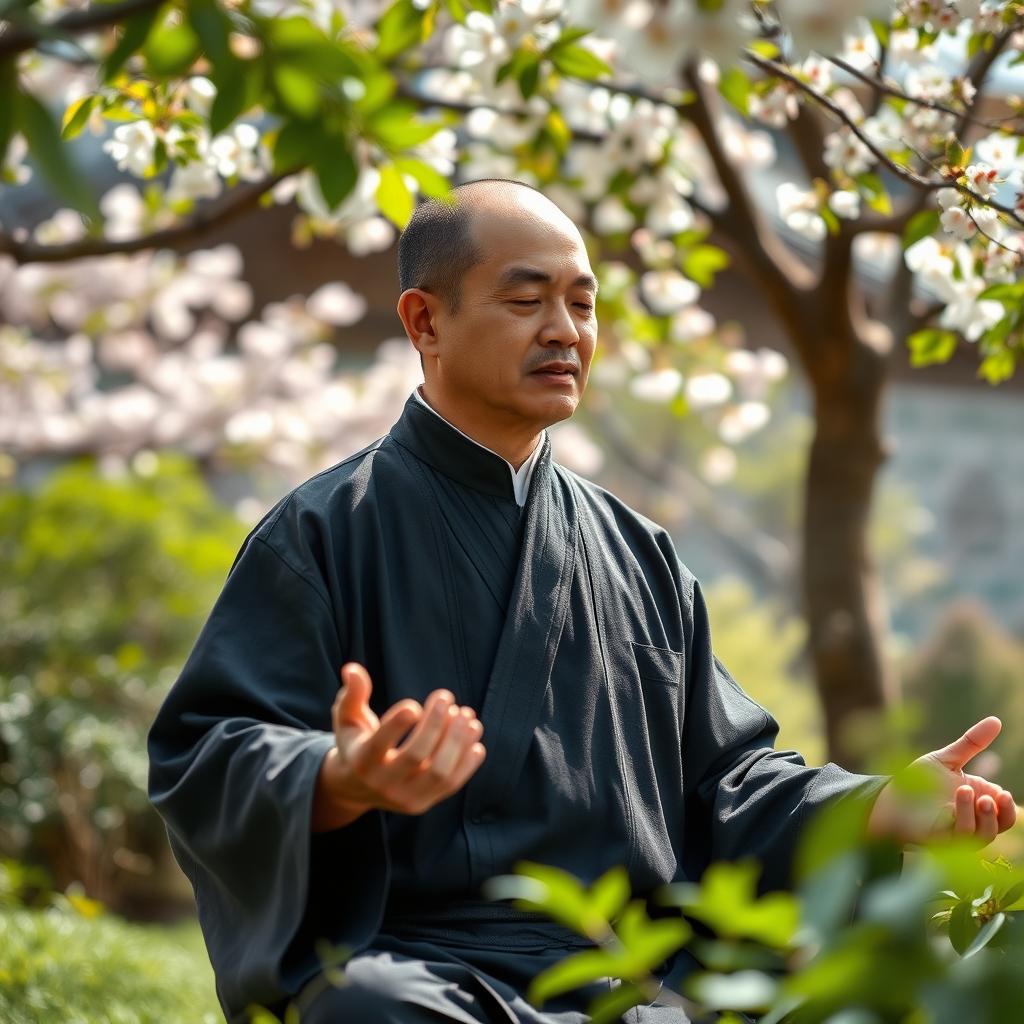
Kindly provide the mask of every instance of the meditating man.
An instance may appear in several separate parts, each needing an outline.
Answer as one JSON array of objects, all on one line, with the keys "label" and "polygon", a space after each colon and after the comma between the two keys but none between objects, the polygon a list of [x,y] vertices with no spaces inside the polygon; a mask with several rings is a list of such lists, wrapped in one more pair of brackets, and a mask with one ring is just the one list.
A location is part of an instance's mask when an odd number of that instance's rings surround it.
[{"label": "meditating man", "polygon": [[[990,839],[1014,822],[1014,800],[997,785],[961,772],[962,765],[995,737],[999,719],[984,719],[948,748],[925,756],[943,785],[949,820],[937,799],[916,827],[903,818],[889,777],[850,774],[833,764],[809,768],[797,752],[773,750],[778,724],[742,691],[713,653],[705,600],[665,531],[600,488],[553,462],[545,428],[572,415],[584,391],[597,338],[595,279],[578,228],[540,193],[519,183],[489,180],[458,187],[454,205],[430,201],[419,207],[399,243],[399,316],[423,363],[424,380],[387,436],[301,485],[279,502],[249,535],[185,667],[152,726],[150,792],[194,893],[222,1004],[230,1021],[245,1021],[251,1003],[280,1009],[302,992],[307,1022],[416,1024],[437,1021],[578,1024],[608,979],[534,1009],[524,997],[529,980],[584,942],[556,923],[482,896],[481,883],[525,859],[558,866],[589,882],[614,865],[626,865],[634,894],[646,895],[665,882],[698,879],[711,861],[753,855],[763,864],[762,890],[789,886],[795,845],[806,818],[834,798],[861,801],[867,828],[911,839],[945,827]],[[657,1000],[623,1017],[642,1024],[685,1023],[685,1011]],[[349,947],[343,988],[320,984],[323,948]],[[672,985],[692,962],[682,953],[661,974]]]}]

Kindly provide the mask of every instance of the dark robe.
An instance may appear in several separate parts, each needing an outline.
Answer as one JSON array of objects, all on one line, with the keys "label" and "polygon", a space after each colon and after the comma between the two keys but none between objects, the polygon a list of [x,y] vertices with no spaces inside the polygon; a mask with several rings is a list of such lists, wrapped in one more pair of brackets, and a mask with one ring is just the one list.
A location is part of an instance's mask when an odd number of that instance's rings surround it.
[{"label": "dark robe", "polygon": [[[800,826],[815,809],[844,794],[869,801],[888,778],[850,774],[834,764],[810,768],[795,751],[774,751],[778,723],[740,688],[713,652],[701,586],[678,559],[669,534],[606,491],[552,461],[546,436],[524,509],[516,506],[509,466],[411,399],[389,435],[302,484],[277,504],[247,537],[208,621],[150,731],[150,796],[166,822],[175,856],[191,881],[222,1004],[230,1020],[243,1020],[247,1004],[278,1006],[318,973],[317,940],[366,952],[397,936],[498,979],[506,954],[513,988],[527,981],[521,956],[573,945],[567,930],[539,919],[510,917],[477,943],[445,925],[445,914],[480,915],[482,882],[525,859],[556,865],[589,882],[617,863],[627,866],[634,893],[646,895],[665,882],[698,879],[711,861],[753,855],[764,864],[760,890],[788,887]],[[371,707],[379,715],[402,697],[421,701],[441,686],[480,715],[487,757],[465,788],[418,817],[371,811],[339,831],[311,834],[311,803],[320,762],[333,743],[330,714],[343,662],[364,663],[373,681]]]}]

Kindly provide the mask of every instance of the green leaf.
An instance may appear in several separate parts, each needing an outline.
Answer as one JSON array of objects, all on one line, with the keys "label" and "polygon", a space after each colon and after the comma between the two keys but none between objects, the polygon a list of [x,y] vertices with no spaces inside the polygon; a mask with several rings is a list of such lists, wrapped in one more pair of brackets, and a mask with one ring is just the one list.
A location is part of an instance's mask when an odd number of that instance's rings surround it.
[{"label": "green leaf", "polygon": [[248,101],[250,97],[249,82],[250,63],[231,57],[216,66],[216,77],[214,81],[217,91],[211,107],[209,131],[216,136],[235,121],[249,105]]},{"label": "green leaf", "polygon": [[988,944],[1005,924],[1007,919],[1005,913],[997,913],[983,926],[970,944],[962,954],[963,959],[973,956]]},{"label": "green leaf", "polygon": [[150,74],[156,77],[169,77],[181,74],[188,70],[200,53],[201,47],[199,38],[188,24],[166,24],[150,33],[145,43],[144,52]]},{"label": "green leaf", "polygon": [[273,147],[273,166],[276,174],[300,169],[312,161],[321,144],[322,136],[318,125],[310,122],[292,121],[285,125],[278,134]]},{"label": "green leaf", "polygon": [[978,930],[975,920],[972,915],[970,901],[963,901],[952,910],[949,923],[949,935],[950,941],[956,951],[962,956],[976,936]]},{"label": "green leaf", "polygon": [[778,45],[770,40],[762,39],[757,39],[749,43],[747,48],[756,54],[768,60],[774,60],[780,56],[781,51]]},{"label": "green leaf", "polygon": [[403,101],[389,103],[366,121],[366,132],[386,149],[397,151],[406,150],[421,144],[431,138],[445,125],[441,120],[427,121],[417,117],[416,107]]},{"label": "green leaf", "polygon": [[713,863],[704,874],[699,887],[674,885],[666,886],[661,900],[683,907],[688,915],[695,917],[712,927],[720,936],[730,938],[750,938],[772,947],[785,948],[791,943],[799,922],[800,911],[798,901],[789,893],[770,893],[757,899],[755,883],[761,869],[754,860],[747,859],[734,863]]},{"label": "green leaf", "polygon": [[612,73],[612,68],[603,60],[587,48],[576,44],[560,46],[555,46],[547,54],[556,68],[564,75],[590,81]]},{"label": "green leaf", "polygon": [[95,94],[82,97],[70,105],[65,111],[62,120],[61,137],[64,141],[77,137],[85,127],[94,108],[99,99]]},{"label": "green leaf", "polygon": [[1009,379],[1015,374],[1016,362],[1014,355],[1009,349],[1004,348],[986,357],[979,366],[978,375],[993,385],[1001,383]]},{"label": "green leaf", "polygon": [[721,74],[718,85],[719,92],[732,106],[745,116],[749,114],[749,98],[752,86],[750,79],[742,70],[736,67],[731,67]]},{"label": "green leaf", "polygon": [[460,0],[445,0],[445,6],[449,14],[453,20],[461,24],[465,22],[468,11],[466,5]]},{"label": "green leaf", "polygon": [[589,891],[589,898],[593,911],[609,921],[617,917],[629,900],[630,892],[630,884],[627,870],[622,866],[616,866],[609,870],[594,882]]},{"label": "green leaf", "polygon": [[355,107],[365,115],[372,114],[391,99],[397,88],[397,81],[388,71],[379,70],[362,74],[357,80],[364,91],[362,95],[355,103]]},{"label": "green leaf", "polygon": [[452,195],[450,184],[447,178],[426,162],[415,158],[401,157],[394,161],[396,167],[404,174],[408,174],[415,178],[422,192],[429,197],[437,199],[450,199]]},{"label": "green leaf", "polygon": [[926,328],[913,333],[907,340],[910,349],[912,366],[920,367],[949,361],[957,347],[957,336],[953,331]]},{"label": "green leaf", "polygon": [[216,68],[231,57],[229,45],[229,24],[214,0],[188,0],[186,8],[189,23],[199,39],[203,50],[210,58]]},{"label": "green leaf", "polygon": [[122,68],[128,59],[142,47],[159,17],[162,17],[162,8],[154,8],[134,14],[125,20],[122,33],[117,43],[103,63],[103,80],[108,83]]},{"label": "green leaf", "polygon": [[1000,283],[992,285],[983,290],[976,298],[980,299],[1007,300],[1018,302],[1024,297],[1024,282],[1019,281],[1010,283]]},{"label": "green leaf", "polygon": [[538,57],[525,63],[521,69],[518,76],[518,83],[520,88],[520,92],[524,99],[528,99],[535,94],[539,83],[540,65],[540,61]]},{"label": "green leaf", "polygon": [[649,1003],[649,998],[637,984],[626,981],[594,999],[588,1008],[590,1024],[619,1024],[628,1010],[638,1005]]},{"label": "green leaf", "polygon": [[376,48],[376,54],[383,61],[388,61],[422,41],[423,31],[424,12],[416,8],[411,0],[397,0],[384,14],[377,25],[378,42]]},{"label": "green leaf", "polygon": [[715,246],[709,245],[699,245],[684,251],[681,263],[682,272],[705,290],[713,286],[715,275],[729,266],[729,257],[725,251]]},{"label": "green leaf", "polygon": [[877,18],[871,18],[870,22],[872,30],[882,48],[888,47],[890,36],[890,27],[887,21]]},{"label": "green leaf", "polygon": [[333,210],[351,193],[358,179],[359,170],[352,155],[348,150],[344,139],[334,139],[323,144],[312,163],[312,168],[317,177],[321,192],[328,207]]},{"label": "green leaf", "polygon": [[1001,896],[999,902],[1001,910],[1010,910],[1015,909],[1015,905],[1024,897],[1024,880],[1012,886]]},{"label": "green leaf", "polygon": [[919,211],[908,222],[904,230],[902,240],[902,246],[905,250],[918,241],[933,234],[938,229],[940,221],[940,213],[936,210]]},{"label": "green leaf", "polygon": [[91,217],[98,218],[99,212],[96,199],[87,184],[88,178],[72,163],[67,149],[61,140],[57,125],[45,107],[31,93],[21,92],[17,94],[17,124],[25,136],[34,163],[59,195],[73,207]]},{"label": "green leaf", "polygon": [[271,75],[276,91],[283,105],[291,112],[301,118],[312,118],[319,111],[321,103],[321,91],[319,82],[300,66],[287,63],[279,63],[272,68]]},{"label": "green leaf", "polygon": [[528,991],[528,1000],[538,1006],[549,999],[593,982],[612,973],[618,958],[613,954],[603,949],[587,950],[571,955],[537,975],[530,984]]},{"label": "green leaf", "polygon": [[855,180],[866,200],[869,207],[884,216],[890,215],[892,211],[891,201],[883,182],[878,174],[871,172],[856,175]]},{"label": "green leaf", "polygon": [[387,164],[380,168],[380,179],[376,192],[376,201],[381,212],[400,229],[404,229],[412,214],[414,207],[414,199],[399,169],[393,164]]},{"label": "green leaf", "polygon": [[591,29],[579,26],[566,27],[552,45],[547,49],[549,54],[560,48],[564,47],[577,42],[591,33]]},{"label": "green leaf", "polygon": [[544,127],[556,150],[561,154],[565,152],[572,139],[572,131],[562,115],[557,109],[550,109],[545,118]]},{"label": "green leaf", "polygon": [[947,142],[945,153],[946,163],[951,167],[959,167],[963,166],[966,151],[960,142],[956,139],[952,139]]}]

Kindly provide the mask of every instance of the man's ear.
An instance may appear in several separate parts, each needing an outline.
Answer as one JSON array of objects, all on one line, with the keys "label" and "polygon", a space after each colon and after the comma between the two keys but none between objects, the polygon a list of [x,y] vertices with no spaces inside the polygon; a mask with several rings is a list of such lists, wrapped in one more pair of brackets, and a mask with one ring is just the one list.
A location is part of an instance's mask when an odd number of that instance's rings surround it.
[{"label": "man's ear", "polygon": [[435,328],[435,319],[440,306],[437,296],[418,288],[405,289],[398,299],[397,311],[407,335],[414,346],[422,355],[436,355],[437,345],[437,336]]}]

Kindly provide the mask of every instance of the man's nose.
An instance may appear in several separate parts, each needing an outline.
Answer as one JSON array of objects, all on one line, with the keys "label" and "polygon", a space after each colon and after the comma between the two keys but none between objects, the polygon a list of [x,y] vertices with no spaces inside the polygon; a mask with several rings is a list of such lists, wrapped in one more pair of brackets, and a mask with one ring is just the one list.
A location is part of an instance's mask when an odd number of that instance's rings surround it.
[{"label": "man's nose", "polygon": [[567,303],[563,302],[557,302],[554,307],[550,321],[543,329],[541,341],[546,344],[577,345],[581,339],[581,334]]}]

